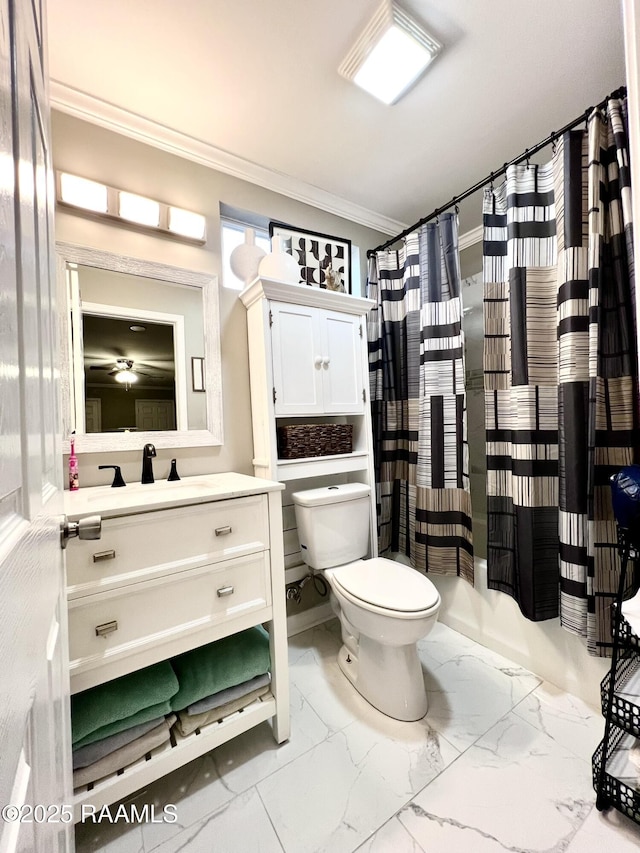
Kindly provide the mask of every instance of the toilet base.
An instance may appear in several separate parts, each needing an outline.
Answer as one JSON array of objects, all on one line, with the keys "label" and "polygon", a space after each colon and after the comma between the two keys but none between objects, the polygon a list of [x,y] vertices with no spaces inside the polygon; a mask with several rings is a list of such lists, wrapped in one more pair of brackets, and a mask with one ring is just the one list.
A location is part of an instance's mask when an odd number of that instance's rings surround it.
[{"label": "toilet base", "polygon": [[346,677],[355,688],[357,682],[358,662],[358,656],[351,650],[347,646],[343,645],[338,652],[338,663],[341,670]]},{"label": "toilet base", "polygon": [[389,717],[402,721],[416,721],[424,717],[429,708],[422,669],[415,644],[400,647],[384,646],[360,635],[358,655],[343,645],[338,654],[338,663],[342,672],[360,694],[375,708]]}]

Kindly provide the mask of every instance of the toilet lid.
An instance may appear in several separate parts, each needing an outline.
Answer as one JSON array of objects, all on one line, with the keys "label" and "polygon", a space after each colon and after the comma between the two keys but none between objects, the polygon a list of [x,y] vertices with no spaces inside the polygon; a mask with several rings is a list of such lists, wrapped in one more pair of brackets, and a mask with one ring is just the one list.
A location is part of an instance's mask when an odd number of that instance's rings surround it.
[{"label": "toilet lid", "polygon": [[349,594],[362,601],[384,609],[408,612],[416,612],[430,609],[439,602],[439,593],[431,581],[416,570],[385,558],[376,558],[368,560],[355,562],[333,570],[333,580]]}]

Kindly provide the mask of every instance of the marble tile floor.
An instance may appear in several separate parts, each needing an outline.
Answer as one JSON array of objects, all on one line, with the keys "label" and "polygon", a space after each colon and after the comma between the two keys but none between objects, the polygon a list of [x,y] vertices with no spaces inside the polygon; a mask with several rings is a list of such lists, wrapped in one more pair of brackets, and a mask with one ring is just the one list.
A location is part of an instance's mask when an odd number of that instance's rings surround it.
[{"label": "marble tile floor", "polygon": [[330,853],[566,853],[636,853],[640,848],[640,827],[615,810],[598,813],[591,781],[591,755],[603,735],[604,721],[599,711],[440,623],[419,646],[431,706],[424,720],[405,724],[381,715],[354,691],[338,668],[339,626],[335,620],[290,638],[292,734],[287,744],[277,747],[266,722],[137,793],[137,804],[177,805],[177,823],[79,825],[75,830],[78,853],[314,853],[321,850]]}]

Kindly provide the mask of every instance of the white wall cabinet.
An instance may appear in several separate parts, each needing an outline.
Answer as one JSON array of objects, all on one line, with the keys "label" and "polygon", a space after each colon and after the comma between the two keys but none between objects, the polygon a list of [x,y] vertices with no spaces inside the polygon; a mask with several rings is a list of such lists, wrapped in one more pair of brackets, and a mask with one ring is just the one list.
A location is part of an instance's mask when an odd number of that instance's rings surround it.
[{"label": "white wall cabinet", "polygon": [[274,416],[327,414],[364,413],[366,395],[362,367],[362,339],[364,335],[364,321],[361,316],[304,305],[274,302],[269,310],[274,390]]},{"label": "white wall cabinet", "polygon": [[[371,519],[370,556],[377,555],[373,455],[369,390],[366,318],[373,300],[259,277],[240,294],[247,311],[247,320],[255,476],[285,482],[286,488],[283,499],[285,522],[284,534],[287,581],[295,580],[307,571],[301,561],[290,494],[295,489],[311,488],[331,482],[362,482],[371,485]],[[277,427],[302,423],[350,423],[353,429],[353,447],[350,453],[294,459],[278,458]]]},{"label": "white wall cabinet", "polygon": [[132,484],[123,489],[100,487],[65,493],[65,510],[71,521],[96,513],[103,517],[102,534],[100,541],[80,541],[67,551],[67,587],[71,693],[75,693],[262,623],[269,630],[271,663],[271,691],[243,709],[184,738],[176,733],[169,743],[154,750],[150,760],[142,760],[75,793],[76,818],[82,804],[90,803],[98,807],[118,800],[266,719],[271,721],[277,743],[289,738],[289,695],[281,498],[282,485],[233,472],[144,485]]}]

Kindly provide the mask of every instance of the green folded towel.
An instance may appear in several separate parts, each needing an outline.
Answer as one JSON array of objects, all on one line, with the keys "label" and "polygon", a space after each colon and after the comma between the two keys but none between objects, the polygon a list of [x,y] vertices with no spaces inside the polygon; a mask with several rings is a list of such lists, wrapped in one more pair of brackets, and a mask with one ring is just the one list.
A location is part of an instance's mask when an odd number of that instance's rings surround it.
[{"label": "green folded towel", "polygon": [[[108,736],[129,726],[113,729],[111,725],[136,717],[130,724],[133,725],[153,718],[149,716],[144,720],[136,718],[139,712],[152,710],[156,717],[169,712],[168,702],[178,691],[179,685],[172,667],[167,660],[81,692],[71,697],[72,733],[72,740],[74,747],[81,741],[87,744],[86,737],[100,730],[100,737]],[[110,729],[103,733],[103,729]]]},{"label": "green folded towel", "polygon": [[127,730],[133,727],[157,718],[163,717],[171,713],[171,704],[169,699],[165,701],[141,710],[130,716],[101,727],[87,735],[81,739],[73,743],[74,750],[94,743],[103,739]]},{"label": "green folded towel", "polygon": [[175,658],[171,662],[179,683],[179,691],[171,698],[171,708],[175,711],[181,710],[194,703],[217,692],[249,680],[270,670],[269,638],[262,626],[257,626],[185,653]]}]

